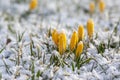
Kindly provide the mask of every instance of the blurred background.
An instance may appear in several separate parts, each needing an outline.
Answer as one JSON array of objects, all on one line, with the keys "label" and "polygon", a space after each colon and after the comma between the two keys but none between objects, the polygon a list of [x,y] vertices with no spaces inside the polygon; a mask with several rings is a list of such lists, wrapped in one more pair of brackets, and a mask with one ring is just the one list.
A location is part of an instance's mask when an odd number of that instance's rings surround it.
[{"label": "blurred background", "polygon": [[[103,0],[105,4],[105,9],[103,13],[100,13],[98,6],[98,2],[101,0],[69,0],[37,0],[38,2],[37,7],[33,10],[31,10],[29,15],[22,16],[25,18],[25,16],[27,16],[27,18],[26,20],[33,22],[39,21],[40,22],[45,22],[46,24],[50,24],[54,23],[59,24],[65,24],[73,26],[73,25],[77,24],[81,24],[85,25],[88,18],[93,18],[96,23],[105,24],[104,27],[111,25],[119,21],[120,15],[119,16],[120,10],[120,4],[119,6],[120,0]],[[30,0],[0,0],[0,13],[2,17],[4,13],[5,14],[9,14],[11,16],[21,18],[21,14],[22,15],[26,14],[29,10]],[[91,2],[94,2],[95,6],[95,10],[91,17],[89,10],[89,6]]]}]

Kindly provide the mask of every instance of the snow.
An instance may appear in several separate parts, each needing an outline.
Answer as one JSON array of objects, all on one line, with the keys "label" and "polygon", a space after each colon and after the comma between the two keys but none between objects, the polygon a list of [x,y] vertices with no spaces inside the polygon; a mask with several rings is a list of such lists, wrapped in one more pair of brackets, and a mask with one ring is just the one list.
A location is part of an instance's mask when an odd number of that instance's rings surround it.
[{"label": "snow", "polygon": [[[29,0],[21,0],[20,3],[15,2],[15,0],[11,1],[12,0],[1,0],[0,3],[0,50],[4,49],[0,54],[0,75],[2,76],[1,80],[24,80],[31,79],[34,74],[35,76],[34,80],[51,80],[49,79],[56,80],[119,80],[120,78],[120,28],[120,24],[118,24],[117,29],[118,30],[116,34],[112,33],[116,25],[116,23],[119,19],[120,17],[119,12],[120,14],[120,4],[119,6],[120,1],[118,0],[104,0],[106,5],[106,9],[104,13],[103,14],[99,13],[98,8],[96,11],[93,15],[92,17],[86,12],[84,12],[84,9],[89,9],[89,3],[93,0],[69,0],[71,1],[65,0],[64,1],[58,0],[38,0],[39,2],[37,9],[33,10],[27,17],[24,17],[20,19],[21,15],[25,13],[29,8]],[[73,72],[71,63],[73,62],[75,65],[74,57],[75,57],[73,53],[70,53],[70,58],[65,59],[65,62],[71,66],[64,65],[64,67],[60,66],[58,66],[50,65],[50,60],[51,56],[55,56],[61,58],[62,58],[57,49],[56,50],[56,46],[52,40],[52,39],[51,35],[49,38],[48,33],[48,29],[55,29],[59,32],[63,31],[66,33],[67,39],[67,48],[69,48],[70,39],[73,31],[78,29],[78,25],[83,24],[83,25],[85,29],[85,42],[88,41],[86,26],[87,20],[90,18],[93,18],[95,25],[95,32],[93,42],[95,43],[89,43],[89,48],[85,49],[87,57],[89,58],[93,58],[96,60],[92,60],[88,63],[83,65],[78,70],[76,66]],[[106,44],[105,49],[102,56],[97,50],[96,46],[99,46],[101,42],[107,44],[109,39],[111,39],[111,44],[115,43],[117,46],[113,48],[108,48]],[[23,34],[21,33],[24,33],[21,41],[18,40],[19,35]],[[30,47],[31,43],[31,39],[33,42],[32,48],[33,56],[31,53],[31,49]],[[10,43],[6,44],[8,38],[12,41]],[[41,76],[37,77],[36,76],[39,70],[40,71],[40,75]],[[85,56],[84,52],[81,56]],[[96,35],[97,33],[97,39],[96,37],[95,39]],[[19,59],[18,61],[18,57],[19,55]],[[67,53],[64,54],[67,55]]]}]

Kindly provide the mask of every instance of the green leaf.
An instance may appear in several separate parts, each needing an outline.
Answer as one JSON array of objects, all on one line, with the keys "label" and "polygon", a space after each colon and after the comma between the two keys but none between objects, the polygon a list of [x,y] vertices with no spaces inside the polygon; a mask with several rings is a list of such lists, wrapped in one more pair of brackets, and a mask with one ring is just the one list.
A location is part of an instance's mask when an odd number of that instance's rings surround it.
[{"label": "green leaf", "polygon": [[36,77],[40,78],[38,77],[41,76],[42,72],[39,71],[41,70],[39,70],[36,75]]},{"label": "green leaf", "polygon": [[105,50],[105,44],[103,43],[99,43],[101,44],[97,47],[98,53],[100,53],[102,56]]},{"label": "green leaf", "polygon": [[0,80],[2,80],[2,74],[0,72]]},{"label": "green leaf", "polygon": [[17,33],[16,32],[12,27],[12,25],[10,23],[8,26],[8,30],[13,34]]},{"label": "green leaf", "polygon": [[35,43],[31,42],[30,45],[30,50],[31,56],[34,56],[35,52],[33,50],[33,44]]},{"label": "green leaf", "polygon": [[32,78],[31,76],[32,80],[35,80],[35,74],[34,76],[35,71],[34,73],[35,67],[34,66],[34,62],[32,62],[31,73],[32,71]]},{"label": "green leaf", "polygon": [[87,63],[86,64],[90,62],[91,60],[95,60],[93,58],[89,58],[83,61],[81,61],[81,62],[78,66],[78,70],[83,64]]},{"label": "green leaf", "polygon": [[74,72],[75,68],[74,63],[72,61],[71,65],[72,63],[72,69]]},{"label": "green leaf", "polygon": [[93,58],[90,58],[86,59],[83,63],[83,64],[88,63],[92,60],[93,60]]},{"label": "green leaf", "polygon": [[5,47],[1,49],[0,52],[1,54],[2,52],[5,48]]}]

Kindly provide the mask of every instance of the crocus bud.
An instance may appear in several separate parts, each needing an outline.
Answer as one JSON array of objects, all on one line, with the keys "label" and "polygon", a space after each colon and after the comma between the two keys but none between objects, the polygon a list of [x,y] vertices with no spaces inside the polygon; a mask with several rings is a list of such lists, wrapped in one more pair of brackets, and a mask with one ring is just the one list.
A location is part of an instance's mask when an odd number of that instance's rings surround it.
[{"label": "crocus bud", "polygon": [[63,37],[64,47],[64,52],[66,50],[67,42],[66,34],[63,32],[61,33]]},{"label": "crocus bud", "polygon": [[38,4],[38,0],[31,0],[29,7],[30,10],[32,10],[36,8]]},{"label": "crocus bud", "polygon": [[91,2],[89,6],[90,10],[90,13],[93,13],[95,9],[95,6],[94,2]]},{"label": "crocus bud", "polygon": [[76,31],[74,31],[71,38],[70,43],[70,50],[73,51],[76,46],[76,45],[78,42],[78,35]]},{"label": "crocus bud", "polygon": [[84,36],[84,29],[83,25],[80,25],[78,28],[78,36],[79,40],[83,40]]},{"label": "crocus bud", "polygon": [[65,52],[66,48],[66,43],[67,45],[66,40],[66,34],[63,32],[59,34],[58,46],[59,52],[61,55]]},{"label": "crocus bud", "polygon": [[93,36],[94,32],[94,23],[92,19],[89,19],[87,23],[87,30],[89,38],[91,38]]},{"label": "crocus bud", "polygon": [[83,52],[83,48],[84,46],[82,41],[80,41],[77,46],[76,53],[76,57],[78,58],[81,54]]},{"label": "crocus bud", "polygon": [[99,8],[100,12],[104,12],[105,6],[105,4],[103,0],[100,0],[99,4]]},{"label": "crocus bud", "polygon": [[59,35],[57,31],[56,30],[55,28],[52,33],[52,39],[56,45],[57,47],[58,45],[58,35]]}]

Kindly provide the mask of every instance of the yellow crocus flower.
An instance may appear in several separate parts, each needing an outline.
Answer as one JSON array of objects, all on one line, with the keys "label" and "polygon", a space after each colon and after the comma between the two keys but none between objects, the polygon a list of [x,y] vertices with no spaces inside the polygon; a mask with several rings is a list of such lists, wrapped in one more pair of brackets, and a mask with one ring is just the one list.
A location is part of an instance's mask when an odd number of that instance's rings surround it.
[{"label": "yellow crocus flower", "polygon": [[64,43],[62,36],[63,35],[59,35],[59,41],[58,46],[59,52],[62,56],[64,50],[63,48],[65,46],[63,45]]},{"label": "yellow crocus flower", "polygon": [[83,25],[80,25],[78,28],[78,36],[79,40],[83,40],[84,36],[84,29]]},{"label": "yellow crocus flower", "polygon": [[67,43],[65,42],[67,42],[66,38],[66,34],[63,32],[59,34],[59,41],[58,46],[59,52],[61,55],[65,52]]},{"label": "yellow crocus flower", "polygon": [[91,2],[89,6],[90,10],[90,13],[93,13],[95,9],[95,6],[94,2]]},{"label": "yellow crocus flower", "polygon": [[83,48],[84,46],[82,41],[80,41],[77,46],[76,53],[76,57],[78,58],[81,54],[83,52]]},{"label": "yellow crocus flower", "polygon": [[100,12],[104,12],[105,6],[105,4],[103,0],[100,0],[99,4],[99,8]]},{"label": "yellow crocus flower", "polygon": [[64,32],[60,33],[62,34],[64,43],[64,50],[66,50],[67,42],[66,34]]},{"label": "yellow crocus flower", "polygon": [[38,0],[31,0],[30,4],[29,5],[29,9],[32,10],[36,8],[38,4]]},{"label": "yellow crocus flower", "polygon": [[92,19],[89,19],[87,23],[87,30],[89,38],[91,38],[93,36],[94,32],[94,23]]},{"label": "yellow crocus flower", "polygon": [[76,31],[74,31],[71,38],[70,43],[70,50],[73,51],[76,46],[76,45],[78,42],[78,35]]},{"label": "yellow crocus flower", "polygon": [[59,35],[56,29],[54,29],[52,33],[52,39],[56,45],[57,47],[58,45],[58,37]]}]

